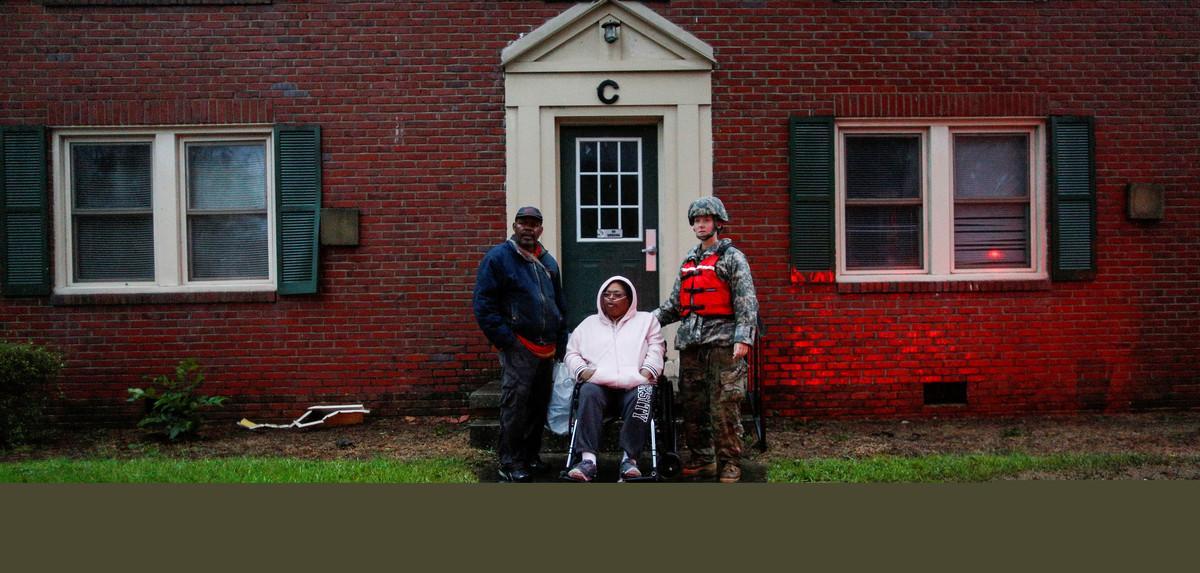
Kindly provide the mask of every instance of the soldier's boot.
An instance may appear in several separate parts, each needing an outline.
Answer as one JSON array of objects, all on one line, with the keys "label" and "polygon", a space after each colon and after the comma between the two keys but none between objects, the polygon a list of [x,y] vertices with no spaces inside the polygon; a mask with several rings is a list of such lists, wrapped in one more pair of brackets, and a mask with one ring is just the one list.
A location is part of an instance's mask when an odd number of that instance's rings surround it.
[{"label": "soldier's boot", "polygon": [[709,462],[690,463],[682,469],[681,476],[688,479],[706,478],[710,479],[716,476],[717,470],[717,465],[715,461]]},{"label": "soldier's boot", "polygon": [[728,462],[724,464],[720,473],[719,480],[722,483],[736,483],[740,481],[742,472],[739,466],[736,463]]}]

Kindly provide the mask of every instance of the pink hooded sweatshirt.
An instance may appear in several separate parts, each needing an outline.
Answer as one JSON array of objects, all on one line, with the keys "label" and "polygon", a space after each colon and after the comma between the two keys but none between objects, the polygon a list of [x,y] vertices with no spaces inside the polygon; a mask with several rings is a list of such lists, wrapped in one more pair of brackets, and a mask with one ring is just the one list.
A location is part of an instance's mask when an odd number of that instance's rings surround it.
[{"label": "pink hooded sweatshirt", "polygon": [[[577,380],[581,372],[588,368],[597,368],[595,372],[587,382],[618,389],[628,389],[651,382],[638,372],[642,367],[653,373],[656,381],[663,370],[665,345],[658,320],[651,313],[637,311],[637,294],[630,280],[620,276],[614,276],[603,282],[597,294],[597,314],[587,317],[572,333],[568,341],[564,363]],[[616,280],[621,280],[630,285],[631,295],[630,306],[626,314],[614,323],[603,312],[602,295],[606,287]]]}]

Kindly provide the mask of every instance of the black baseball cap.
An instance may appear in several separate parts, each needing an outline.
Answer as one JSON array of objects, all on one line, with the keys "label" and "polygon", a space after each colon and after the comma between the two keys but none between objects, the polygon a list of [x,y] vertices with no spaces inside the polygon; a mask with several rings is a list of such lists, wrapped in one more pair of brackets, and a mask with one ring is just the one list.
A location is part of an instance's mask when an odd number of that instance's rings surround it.
[{"label": "black baseball cap", "polygon": [[543,220],[542,214],[538,208],[531,206],[524,206],[518,210],[514,219],[518,219],[524,217],[530,217],[538,219],[539,221]]}]

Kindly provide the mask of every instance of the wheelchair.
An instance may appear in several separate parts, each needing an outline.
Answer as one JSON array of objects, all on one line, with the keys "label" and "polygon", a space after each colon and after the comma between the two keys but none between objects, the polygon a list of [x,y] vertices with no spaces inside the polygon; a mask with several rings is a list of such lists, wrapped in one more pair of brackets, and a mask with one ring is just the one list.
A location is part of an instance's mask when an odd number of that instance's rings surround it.
[{"label": "wheelchair", "polygon": [[752,348],[749,364],[748,385],[745,401],[744,419],[748,418],[752,422],[753,432],[753,442],[749,445],[761,452],[765,452],[768,448],[766,432],[765,415],[762,397],[762,369],[763,361],[762,354],[763,340],[767,334],[764,322],[760,313],[757,324],[758,332],[755,343]]},{"label": "wheelchair", "polygon": [[[653,395],[651,399],[651,414],[648,426],[648,452],[650,459],[650,471],[645,473],[641,477],[626,479],[625,482],[657,482],[673,478],[681,472],[682,464],[679,456],[674,413],[674,392],[670,381],[664,376],[660,376],[653,388]],[[567,475],[571,467],[579,461],[576,450],[578,420],[579,394],[584,382],[577,382],[572,393],[569,422],[570,439],[564,467],[559,476],[560,480],[574,482]],[[604,425],[620,420],[620,415],[612,416],[611,412],[618,403],[610,404],[609,412],[605,412]]]}]

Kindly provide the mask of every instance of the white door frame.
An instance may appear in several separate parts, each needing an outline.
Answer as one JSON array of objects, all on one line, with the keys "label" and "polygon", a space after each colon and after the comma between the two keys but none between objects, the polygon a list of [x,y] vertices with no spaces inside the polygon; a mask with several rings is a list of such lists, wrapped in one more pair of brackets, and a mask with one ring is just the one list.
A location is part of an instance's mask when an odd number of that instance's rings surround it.
[{"label": "white door frame", "polygon": [[[506,221],[511,221],[520,206],[537,205],[547,218],[542,241],[555,256],[562,252],[560,191],[559,128],[563,125],[656,125],[658,129],[659,181],[659,290],[665,298],[673,287],[677,265],[696,240],[686,221],[686,207],[697,198],[712,195],[712,121],[711,74],[715,61],[712,48],[640,3],[603,0],[589,4],[578,4],[506,47],[500,56],[505,73],[506,189]],[[619,23],[620,38],[613,42],[604,41],[604,24]],[[571,261],[559,260],[564,273],[570,272]]]}]

